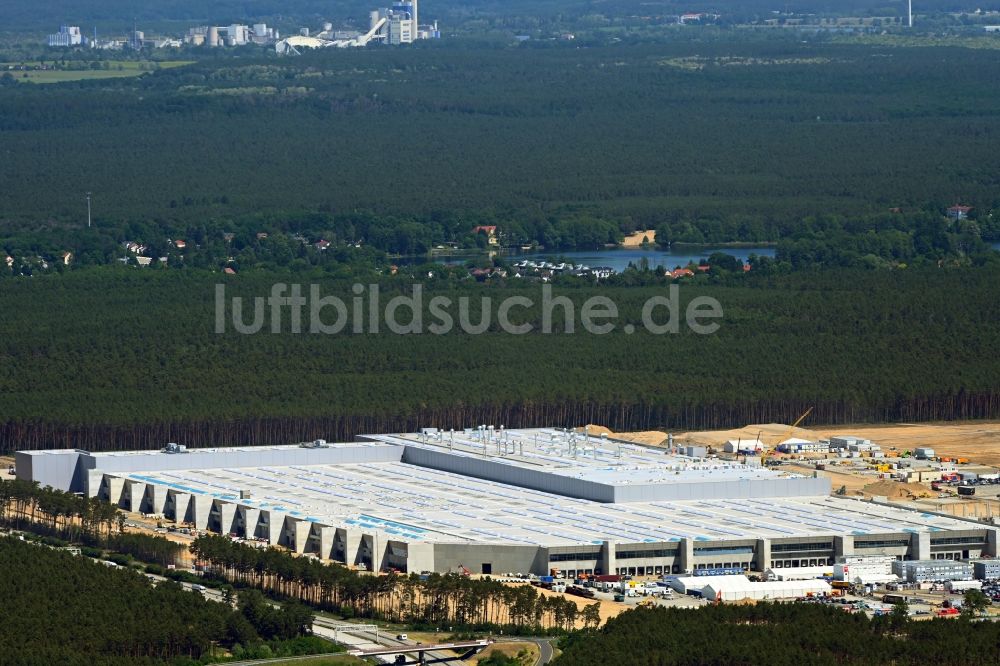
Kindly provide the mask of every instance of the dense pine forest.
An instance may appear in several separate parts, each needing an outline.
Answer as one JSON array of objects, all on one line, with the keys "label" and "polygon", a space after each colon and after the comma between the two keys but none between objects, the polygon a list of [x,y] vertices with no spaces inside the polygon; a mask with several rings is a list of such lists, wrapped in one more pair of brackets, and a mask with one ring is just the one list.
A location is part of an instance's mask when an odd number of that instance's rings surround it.
[{"label": "dense pine forest", "polygon": [[[363,432],[411,430],[422,426],[465,427],[481,423],[514,426],[605,424],[614,429],[708,428],[793,419],[811,406],[816,424],[1000,417],[998,269],[994,268],[818,271],[755,277],[752,272],[731,283],[706,274],[679,288],[682,308],[695,296],[713,296],[723,308],[721,327],[714,335],[695,335],[682,325],[678,334],[655,335],[642,330],[641,307],[649,297],[669,294],[667,282],[653,278],[630,287],[559,287],[553,295],[568,295],[577,305],[575,333],[541,333],[541,287],[426,280],[424,308],[433,295],[471,298],[471,322],[480,322],[481,299],[520,295],[533,299],[534,307],[511,310],[512,323],[533,323],[534,331],[524,336],[501,332],[494,316],[484,334],[395,335],[383,327],[379,333],[295,334],[286,315],[280,333],[237,334],[229,323],[224,334],[215,334],[215,285],[223,280],[227,296],[268,297],[273,283],[302,281],[300,276],[264,272],[225,277],[194,271],[142,271],[122,267],[7,280],[0,292],[0,439],[3,449],[54,447],[125,449],[160,447],[170,440],[190,445],[269,444],[325,438],[337,441]],[[584,332],[579,323],[579,303],[596,293],[611,298],[619,308],[616,330],[602,336]],[[410,294],[411,280],[399,276],[382,281],[382,305],[394,294]],[[349,304],[351,280],[316,280],[324,295],[341,295]],[[623,332],[626,322],[639,327],[632,336]]]},{"label": "dense pine forest", "polygon": [[[676,40],[485,45],[460,41],[405,49],[335,50],[282,59],[261,50],[192,55],[195,64],[134,77],[43,86],[0,79],[0,137],[0,241],[0,330],[0,447],[145,448],[175,441],[191,445],[273,443],[429,426],[606,424],[616,429],[713,427],[793,419],[811,406],[817,423],[997,417],[1000,413],[996,359],[1000,223],[995,138],[1000,129],[996,50],[934,46],[901,48],[789,35],[733,37],[707,33]],[[751,272],[726,257],[714,256],[710,272],[683,279],[684,303],[701,294],[718,299],[726,314],[716,335],[624,333],[623,324],[640,325],[643,302],[670,289],[664,271],[629,271],[605,282],[554,280],[577,305],[598,292],[618,303],[618,328],[609,335],[537,333],[539,284],[498,277],[478,283],[466,271],[406,263],[393,255],[419,255],[446,245],[483,248],[489,240],[475,225],[495,225],[502,245],[597,249],[637,229],[656,229],[658,243],[775,242],[776,257],[751,259]],[[215,333],[215,284],[226,284],[228,297],[267,297],[274,282],[316,283],[348,300],[351,282],[378,282],[390,297],[421,281],[429,295],[472,298],[475,321],[482,297],[528,296],[536,305],[514,313],[537,332],[510,336],[491,321],[482,335]],[[86,228],[85,192],[92,192],[94,228]],[[963,220],[946,218],[947,207],[961,203]]]},{"label": "dense pine forest", "polygon": [[[272,655],[271,645],[287,654],[301,653],[306,646],[317,649],[316,639],[303,638],[310,630],[313,615],[299,604],[288,603],[276,609],[254,591],[241,593],[238,608],[207,600],[168,580],[152,584],[141,573],[128,569],[109,568],[87,558],[6,537],[0,538],[0,596],[4,619],[0,626],[0,662],[26,666],[58,664],[111,666],[173,664],[177,666],[208,663],[230,653],[253,656]],[[329,652],[334,646],[319,646]]]},{"label": "dense pine forest", "polygon": [[942,619],[915,622],[897,614],[872,618],[860,613],[848,614],[839,608],[808,604],[760,604],[756,606],[721,605],[694,610],[677,608],[637,609],[611,619],[601,631],[573,634],[562,642],[563,653],[555,661],[556,666],[599,666],[737,664],[748,666],[786,664],[866,666],[880,664],[954,666],[1000,664],[1000,623]]},{"label": "dense pine forest", "polygon": [[[414,227],[429,229],[424,244],[453,240],[477,224],[500,224],[510,243],[539,242],[551,248],[601,243],[630,230],[668,226],[673,240],[777,240],[792,233],[805,217],[881,215],[897,208],[903,224],[956,203],[969,204],[992,235],[1000,159],[993,148],[1000,124],[996,50],[946,47],[904,48],[834,43],[823,37],[727,38],[602,45],[526,44],[521,48],[471,46],[461,41],[432,48],[324,51],[283,59],[262,50],[202,58],[191,66],[156,71],[143,77],[48,85],[7,85],[0,88],[0,131],[3,135],[0,200],[0,237],[35,229],[51,229],[55,239],[86,224],[85,192],[92,192],[96,225],[197,225],[251,219],[263,223],[301,214],[329,214],[335,219],[374,214],[377,222],[342,231],[343,239],[374,244],[381,234],[412,236]],[[58,57],[102,59],[85,53]],[[163,238],[130,239],[161,243]]]}]

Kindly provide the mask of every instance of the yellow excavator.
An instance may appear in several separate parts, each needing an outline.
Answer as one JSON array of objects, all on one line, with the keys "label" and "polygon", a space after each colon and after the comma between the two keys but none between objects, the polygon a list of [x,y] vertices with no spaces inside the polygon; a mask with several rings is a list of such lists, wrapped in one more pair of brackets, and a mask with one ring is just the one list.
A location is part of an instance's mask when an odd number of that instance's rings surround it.
[{"label": "yellow excavator", "polygon": [[[771,455],[780,443],[787,440],[793,435],[795,428],[799,426],[802,421],[804,421],[813,410],[813,407],[810,407],[791,425],[786,433],[776,441],[762,449],[760,456],[760,463],[761,467],[765,467],[767,458]],[[760,433],[757,438],[760,440]]]}]

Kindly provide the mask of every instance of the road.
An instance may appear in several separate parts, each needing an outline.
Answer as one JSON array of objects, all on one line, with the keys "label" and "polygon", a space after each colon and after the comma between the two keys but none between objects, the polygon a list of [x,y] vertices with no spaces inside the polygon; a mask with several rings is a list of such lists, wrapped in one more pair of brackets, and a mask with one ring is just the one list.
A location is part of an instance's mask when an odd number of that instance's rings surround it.
[{"label": "road", "polygon": [[538,664],[542,665],[547,664],[553,659],[554,653],[552,645],[552,639],[531,639],[539,647],[540,653]]},{"label": "road", "polygon": [[[338,642],[352,648],[362,649],[389,648],[401,646],[414,647],[418,642],[407,640],[398,640],[388,631],[379,631],[377,638],[371,633],[366,631],[351,632],[342,628],[348,623],[336,622],[317,616],[314,621],[313,630],[315,634]],[[439,663],[445,666],[463,666],[463,662],[450,652],[426,652],[425,657],[432,659],[442,659]],[[376,657],[385,663],[392,663],[393,656]]]}]

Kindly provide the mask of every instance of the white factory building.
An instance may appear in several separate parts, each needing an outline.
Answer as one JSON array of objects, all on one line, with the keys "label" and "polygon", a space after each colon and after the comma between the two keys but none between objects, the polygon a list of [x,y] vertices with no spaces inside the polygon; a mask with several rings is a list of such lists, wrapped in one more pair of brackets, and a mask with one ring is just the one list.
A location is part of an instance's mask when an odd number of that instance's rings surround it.
[{"label": "white factory building", "polygon": [[47,40],[48,46],[53,47],[64,47],[77,46],[83,44],[83,38],[80,28],[76,26],[61,26],[58,32],[53,34],[49,34]]},{"label": "white factory building", "polygon": [[17,476],[45,485],[105,498],[131,511],[151,513],[204,530],[259,539],[320,558],[373,567],[415,571],[450,571],[461,565],[476,573],[547,572],[659,575],[733,568],[756,570],[832,566],[840,557],[880,555],[914,560],[997,555],[998,529],[978,522],[830,495],[830,480],[716,460],[676,455],[668,450],[555,429],[511,430],[482,428],[366,436],[353,443],[311,443],[298,445],[100,453],[72,450],[24,451],[16,453]]}]

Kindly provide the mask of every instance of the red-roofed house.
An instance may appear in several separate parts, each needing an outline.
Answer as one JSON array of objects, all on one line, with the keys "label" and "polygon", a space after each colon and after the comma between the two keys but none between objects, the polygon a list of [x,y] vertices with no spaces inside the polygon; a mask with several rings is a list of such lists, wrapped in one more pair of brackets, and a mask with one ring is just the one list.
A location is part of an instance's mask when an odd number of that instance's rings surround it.
[{"label": "red-roofed house", "polygon": [[225,267],[223,271],[225,275],[234,275],[237,273],[236,272],[233,268],[229,267]]},{"label": "red-roofed house", "polygon": [[686,277],[690,277],[694,276],[694,272],[687,268],[678,268],[671,272],[671,277],[675,278]]},{"label": "red-roofed house", "polygon": [[314,244],[317,249],[322,250],[326,250],[330,246],[330,242],[326,240],[322,239]]},{"label": "red-roofed house", "polygon": [[966,219],[971,208],[970,206],[960,205],[956,204],[956,205],[949,207],[946,212],[947,216],[952,219],[959,220]]},{"label": "red-roofed house", "polygon": [[711,269],[710,265],[708,265],[702,264],[697,267],[700,272],[707,272]]},{"label": "red-roofed house", "polygon": [[496,234],[497,228],[495,225],[481,225],[473,228],[472,232],[475,234],[482,233],[486,233],[488,240],[488,244],[493,245],[498,245],[499,241]]},{"label": "red-roofed house", "polygon": [[175,240],[174,243],[175,247],[179,249],[185,249],[186,247],[186,242],[183,240]]}]

